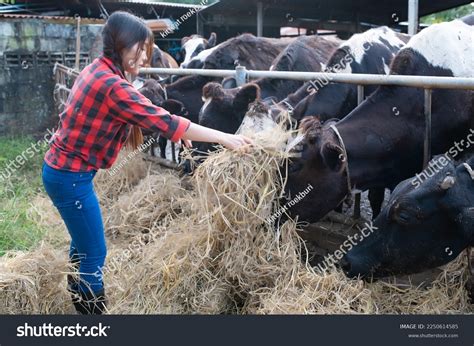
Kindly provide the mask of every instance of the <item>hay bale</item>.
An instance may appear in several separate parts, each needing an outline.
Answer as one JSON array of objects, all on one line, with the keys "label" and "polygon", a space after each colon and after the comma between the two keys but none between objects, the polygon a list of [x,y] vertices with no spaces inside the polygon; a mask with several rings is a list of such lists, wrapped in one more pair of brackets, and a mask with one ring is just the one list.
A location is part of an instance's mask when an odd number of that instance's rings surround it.
[{"label": "hay bale", "polygon": [[0,314],[52,314],[72,312],[72,307],[69,295],[66,290],[65,277],[66,273],[70,271],[67,262],[67,257],[65,253],[54,249],[50,246],[46,244],[41,244],[36,250],[28,252],[18,251],[8,253],[1,258],[0,263]]},{"label": "hay bale", "polygon": [[150,168],[150,164],[145,162],[142,158],[142,153],[134,151],[130,151],[124,148],[119,154],[115,163],[109,170],[99,170],[94,179],[94,187],[101,204],[105,207],[110,207],[122,194],[130,192],[138,183],[142,179],[147,175]]},{"label": "hay bale", "polygon": [[[324,273],[317,272],[308,265],[306,245],[297,233],[302,231],[296,221],[290,220],[276,227],[265,221],[278,210],[284,181],[279,169],[288,156],[284,145],[291,134],[280,125],[270,130],[254,134],[256,146],[246,152],[223,149],[211,155],[198,169],[191,184],[193,191],[185,191],[177,172],[153,168],[138,158],[111,177],[101,171],[95,182],[101,200],[109,244],[104,276],[110,313],[127,314],[171,313],[176,314],[210,314],[233,313],[241,314],[302,313],[322,314],[421,313],[472,313],[464,286],[467,274],[465,261],[459,260],[446,267],[436,281],[428,286],[408,286],[404,288],[389,282],[368,283],[348,279],[334,267]],[[67,246],[59,242],[56,249],[46,245],[30,252],[14,253],[0,258],[0,299],[3,303],[0,313],[70,313],[72,309],[65,283]],[[57,216],[45,216],[37,222],[57,224]],[[260,107],[253,107],[251,111],[258,112]]]},{"label": "hay bale", "polygon": [[105,226],[107,230],[107,235],[114,238],[121,236],[127,238],[138,233],[148,233],[160,224],[164,218],[174,217],[182,212],[188,207],[181,202],[181,198],[187,191],[182,187],[180,178],[170,171],[160,170],[159,172],[149,173],[137,184],[133,190],[120,196],[107,210],[105,220]]}]

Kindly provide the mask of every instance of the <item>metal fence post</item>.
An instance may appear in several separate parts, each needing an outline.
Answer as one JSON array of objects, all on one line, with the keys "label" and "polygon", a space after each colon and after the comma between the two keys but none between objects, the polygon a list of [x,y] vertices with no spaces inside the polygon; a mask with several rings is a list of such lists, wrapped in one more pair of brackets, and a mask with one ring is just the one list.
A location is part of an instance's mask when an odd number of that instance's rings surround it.
[{"label": "metal fence post", "polygon": [[78,71],[80,71],[80,59],[81,39],[81,18],[82,17],[78,16],[76,18],[76,41],[75,60],[75,69]]},{"label": "metal fence post", "polygon": [[236,80],[237,86],[241,86],[247,83],[247,71],[245,66],[241,66],[239,64],[236,68]]},{"label": "metal fence post", "polygon": [[[359,192],[355,194],[354,210],[353,214],[354,218],[360,218],[361,214],[361,193]],[[364,99],[364,86],[362,85],[357,85],[357,103],[358,105],[362,103]]]},{"label": "metal fence post", "polygon": [[408,0],[408,33],[409,35],[413,35],[417,34],[418,30],[419,20],[418,15],[419,17],[419,0]]},{"label": "metal fence post", "polygon": [[428,164],[431,158],[431,152],[432,130],[432,125],[431,127],[432,119],[431,117],[432,113],[432,89],[424,89],[424,105],[425,127],[424,148],[423,167],[425,168]]}]

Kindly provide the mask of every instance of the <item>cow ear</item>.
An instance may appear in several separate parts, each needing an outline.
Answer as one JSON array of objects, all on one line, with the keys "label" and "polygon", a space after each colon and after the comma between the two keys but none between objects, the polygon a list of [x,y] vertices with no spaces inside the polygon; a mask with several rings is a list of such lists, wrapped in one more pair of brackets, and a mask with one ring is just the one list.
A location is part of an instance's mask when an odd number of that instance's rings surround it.
[{"label": "cow ear", "polygon": [[202,95],[204,99],[213,98],[220,98],[224,96],[224,93],[220,84],[215,82],[210,82],[205,85],[202,90]]},{"label": "cow ear", "polygon": [[172,80],[171,76],[166,76],[168,77],[164,78],[157,76],[158,79],[156,80],[162,85],[164,85],[171,84]]},{"label": "cow ear", "polygon": [[208,40],[207,47],[208,49],[213,47],[215,46],[217,42],[216,33],[214,32],[212,32],[209,39]]},{"label": "cow ear", "polygon": [[241,110],[246,111],[248,108],[249,104],[260,98],[260,89],[258,85],[251,83],[244,86],[239,90],[234,99],[233,103],[233,107],[237,110]]},{"label": "cow ear", "polygon": [[181,46],[182,46],[191,39],[189,38],[191,37],[186,36],[182,38],[181,42]]},{"label": "cow ear", "polygon": [[408,74],[406,75],[412,74],[414,67],[413,63],[415,59],[414,58],[414,52],[410,49],[406,49],[400,51],[397,55],[392,62],[390,70],[391,70],[391,74],[397,74],[401,75]]},{"label": "cow ear", "polygon": [[342,148],[332,143],[327,143],[323,145],[321,151],[321,155],[326,165],[333,171],[338,172],[342,171],[345,161],[345,157]]},{"label": "cow ear", "polygon": [[[278,61],[278,70],[283,71],[290,71],[294,70],[293,64],[294,66],[294,64],[292,56],[289,54],[284,54]],[[273,67],[275,63],[275,60],[272,64]],[[277,79],[273,79],[271,80],[277,81]]]}]

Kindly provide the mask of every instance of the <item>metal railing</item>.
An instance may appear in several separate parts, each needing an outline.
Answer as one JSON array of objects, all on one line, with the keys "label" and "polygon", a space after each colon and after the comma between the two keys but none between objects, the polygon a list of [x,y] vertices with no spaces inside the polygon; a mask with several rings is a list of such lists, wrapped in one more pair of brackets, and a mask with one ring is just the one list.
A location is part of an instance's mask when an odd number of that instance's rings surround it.
[{"label": "metal railing", "polygon": [[176,69],[160,68],[143,68],[139,71],[144,74],[158,74],[179,75],[183,76],[188,75],[197,75],[211,77],[235,77],[238,83],[241,80],[245,81],[249,78],[267,78],[286,79],[306,81],[330,78],[331,82],[367,85],[391,85],[413,87],[427,89],[443,88],[444,89],[463,89],[474,90],[474,78],[446,77],[424,76],[389,75],[356,74],[336,73],[314,72],[298,72],[246,70],[245,67],[239,66],[234,70],[186,69],[174,68]]},{"label": "metal railing", "polygon": [[[341,83],[356,84],[358,93],[358,104],[362,103],[364,99],[364,85],[387,85],[411,87],[424,89],[424,105],[425,127],[423,166],[426,167],[431,157],[431,146],[432,130],[431,126],[432,106],[432,89],[455,89],[474,90],[474,78],[398,75],[349,74],[343,73],[307,72],[267,71],[248,70],[242,66],[237,66],[235,70],[186,69],[148,68],[142,68],[139,73],[148,74],[158,74],[178,75],[182,76],[193,75],[222,78],[231,77],[235,78],[238,86],[245,84],[251,78],[264,78],[285,79],[305,81],[326,80],[337,83]],[[360,217],[360,194],[356,194],[356,205],[354,209],[354,217]]]}]

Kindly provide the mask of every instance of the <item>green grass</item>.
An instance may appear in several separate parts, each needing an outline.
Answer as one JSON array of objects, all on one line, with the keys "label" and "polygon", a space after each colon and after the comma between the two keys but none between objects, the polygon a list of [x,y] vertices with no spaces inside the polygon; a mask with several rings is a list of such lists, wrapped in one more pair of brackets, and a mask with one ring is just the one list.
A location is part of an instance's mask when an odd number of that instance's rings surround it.
[{"label": "green grass", "polygon": [[[7,165],[16,159],[15,158],[23,153],[28,160],[13,172],[10,177],[5,180],[0,177],[0,257],[8,250],[25,250],[34,247],[42,238],[47,230],[40,227],[27,217],[27,212],[30,208],[35,196],[39,193],[45,193],[41,180],[41,170],[44,154],[47,149],[47,144],[43,142],[41,146],[37,146],[39,152],[34,151],[32,145],[39,141],[31,137],[11,138],[13,137],[0,137],[0,173],[6,173]],[[25,150],[31,147],[30,152],[35,154],[31,157]]]}]

